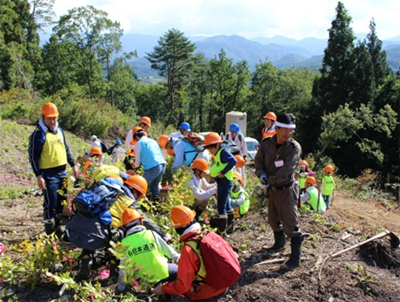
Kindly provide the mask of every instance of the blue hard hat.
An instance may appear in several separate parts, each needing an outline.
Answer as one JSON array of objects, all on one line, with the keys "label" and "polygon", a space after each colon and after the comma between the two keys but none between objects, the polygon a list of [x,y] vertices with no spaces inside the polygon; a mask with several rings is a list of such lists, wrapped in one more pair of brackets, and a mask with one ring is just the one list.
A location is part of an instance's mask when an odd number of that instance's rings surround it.
[{"label": "blue hard hat", "polygon": [[190,126],[190,124],[186,122],[184,122],[180,125],[180,129],[185,129],[183,130],[191,131]]},{"label": "blue hard hat", "polygon": [[122,142],[119,140],[117,140],[115,144],[116,145],[122,145]]},{"label": "blue hard hat", "polygon": [[240,132],[240,128],[236,123],[232,123],[229,128],[229,131],[232,131],[234,133],[238,133]]}]

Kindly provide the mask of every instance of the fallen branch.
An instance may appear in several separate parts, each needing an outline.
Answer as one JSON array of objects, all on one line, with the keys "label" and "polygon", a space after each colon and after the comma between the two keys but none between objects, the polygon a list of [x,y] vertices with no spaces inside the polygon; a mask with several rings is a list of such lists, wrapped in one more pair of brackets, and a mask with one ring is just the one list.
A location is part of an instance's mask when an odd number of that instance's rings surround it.
[{"label": "fallen branch", "polygon": [[[285,260],[285,258],[278,258],[276,259],[268,260],[260,262],[254,265],[255,266],[257,266],[263,264],[268,264],[279,263],[283,263]],[[301,258],[301,261],[305,261],[310,259],[309,258]]]},{"label": "fallen branch", "polygon": [[330,256],[330,258],[334,258],[347,252],[363,245],[367,243],[384,237],[388,235],[391,237],[391,240],[396,240],[396,238],[398,243],[398,239],[399,240],[397,236],[387,230],[374,236],[362,242],[356,244],[343,250],[336,253]]}]

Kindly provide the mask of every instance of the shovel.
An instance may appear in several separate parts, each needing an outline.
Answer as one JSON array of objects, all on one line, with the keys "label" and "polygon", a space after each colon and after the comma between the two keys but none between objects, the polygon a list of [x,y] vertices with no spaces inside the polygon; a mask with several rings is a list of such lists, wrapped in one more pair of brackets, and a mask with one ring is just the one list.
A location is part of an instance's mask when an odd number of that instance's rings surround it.
[{"label": "shovel", "polygon": [[399,247],[400,243],[400,239],[393,233],[387,230],[385,230],[385,231],[374,236],[362,242],[356,244],[350,247],[331,255],[331,258],[334,258],[346,252],[356,248],[374,240],[382,238],[388,235],[390,236],[390,240],[391,246],[392,248],[396,248]]}]

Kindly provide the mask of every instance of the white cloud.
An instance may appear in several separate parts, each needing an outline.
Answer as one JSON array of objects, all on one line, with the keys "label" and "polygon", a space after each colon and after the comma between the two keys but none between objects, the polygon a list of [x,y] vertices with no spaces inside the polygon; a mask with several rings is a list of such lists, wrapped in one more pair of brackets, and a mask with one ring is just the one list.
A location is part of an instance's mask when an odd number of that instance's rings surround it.
[{"label": "white cloud", "polygon": [[[145,1],[123,0],[72,0],[66,1],[56,0],[55,9],[58,16],[67,13],[68,9],[79,6],[92,5],[107,12],[110,19],[120,22],[125,32],[139,33],[160,36],[169,29],[176,28],[188,35],[217,35],[222,34],[229,35],[236,34],[251,38],[261,36],[268,37],[279,35],[300,39],[307,37],[327,38],[329,29],[336,14],[337,0],[309,0],[305,1],[291,0],[276,1],[266,0],[172,0],[149,0]],[[355,33],[369,33],[369,22],[374,16],[379,39],[384,39],[400,35],[400,18],[396,15],[400,10],[400,1],[390,0],[343,0],[344,5],[353,19],[352,27]]]}]

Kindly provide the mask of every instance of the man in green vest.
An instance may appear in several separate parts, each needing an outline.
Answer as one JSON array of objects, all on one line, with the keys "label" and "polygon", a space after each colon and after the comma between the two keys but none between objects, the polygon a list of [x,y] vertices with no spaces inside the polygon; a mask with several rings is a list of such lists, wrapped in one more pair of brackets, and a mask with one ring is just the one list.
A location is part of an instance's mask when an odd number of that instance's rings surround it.
[{"label": "man in green vest", "polygon": [[300,197],[301,202],[306,203],[311,206],[312,209],[320,214],[324,213],[326,209],[326,206],[322,196],[318,191],[319,190],[315,187],[316,185],[316,181],[314,177],[308,177],[306,180],[305,184],[305,188],[306,192]]},{"label": "man in green vest", "polygon": [[[121,265],[129,267],[129,269],[120,269],[117,289],[117,293],[123,293],[129,290],[124,279],[125,271],[132,269],[137,277],[148,282],[155,283],[163,280],[170,281],[176,280],[178,268],[177,262],[181,256],[159,236],[156,232],[146,229],[143,225],[143,217],[136,209],[128,208],[123,212],[122,221],[123,227],[126,231],[126,237],[122,240],[122,244],[127,247],[126,256],[130,260],[121,259]],[[176,263],[169,263],[170,260]]]},{"label": "man in green vest", "polygon": [[29,160],[37,180],[38,187],[43,190],[44,200],[43,206],[45,211],[43,215],[45,230],[47,236],[56,231],[60,237],[62,233],[58,228],[59,224],[59,218],[63,209],[62,200],[65,200],[66,194],[58,194],[63,190],[63,182],[67,175],[66,168],[67,162],[72,168],[74,176],[77,180],[79,176],[78,168],[75,164],[74,160],[67,144],[63,130],[59,127],[58,122],[59,112],[55,104],[48,102],[42,108],[42,117],[39,122],[37,127],[32,133],[29,138]]}]

